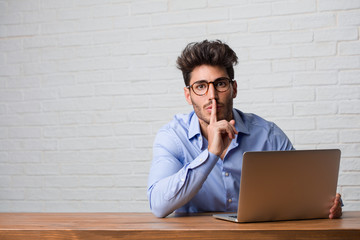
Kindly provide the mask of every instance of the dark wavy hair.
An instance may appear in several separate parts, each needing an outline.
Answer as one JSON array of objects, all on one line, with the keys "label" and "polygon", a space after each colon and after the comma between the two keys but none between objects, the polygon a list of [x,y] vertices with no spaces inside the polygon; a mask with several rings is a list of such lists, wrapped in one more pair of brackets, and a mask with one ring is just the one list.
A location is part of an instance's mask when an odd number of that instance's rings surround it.
[{"label": "dark wavy hair", "polygon": [[238,59],[235,52],[226,44],[219,40],[211,41],[205,40],[201,42],[197,42],[189,43],[185,48],[177,59],[177,68],[181,70],[183,75],[184,81],[186,86],[190,84],[191,73],[193,69],[201,65],[207,65],[224,67],[226,69],[228,76],[232,79],[234,79],[234,71],[233,66],[237,64]]}]

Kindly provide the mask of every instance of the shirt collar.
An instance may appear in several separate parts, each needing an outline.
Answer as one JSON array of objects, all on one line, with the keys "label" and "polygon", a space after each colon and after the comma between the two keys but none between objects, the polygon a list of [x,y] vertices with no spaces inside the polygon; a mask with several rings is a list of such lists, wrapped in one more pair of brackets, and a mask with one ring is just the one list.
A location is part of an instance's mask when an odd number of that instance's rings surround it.
[{"label": "shirt collar", "polygon": [[236,130],[240,133],[246,134],[250,134],[250,132],[248,128],[244,122],[242,117],[241,116],[241,112],[239,110],[233,109],[233,114],[235,121],[235,126]]},{"label": "shirt collar", "polygon": [[197,135],[201,135],[200,125],[199,120],[197,116],[193,110],[189,115],[189,125],[188,138],[191,139],[195,136]]}]

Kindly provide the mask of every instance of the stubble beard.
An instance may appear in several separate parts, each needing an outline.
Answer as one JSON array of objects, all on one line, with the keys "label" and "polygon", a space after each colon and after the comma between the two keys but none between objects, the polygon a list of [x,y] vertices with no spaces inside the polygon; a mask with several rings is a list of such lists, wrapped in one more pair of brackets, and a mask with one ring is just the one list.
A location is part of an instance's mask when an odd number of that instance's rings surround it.
[{"label": "stubble beard", "polygon": [[[196,104],[193,101],[193,108],[196,114],[200,121],[200,123],[204,123],[207,125],[211,124],[210,123],[210,115],[206,114],[207,113],[206,108],[210,106],[212,103],[205,104],[204,106],[200,106]],[[233,100],[234,99],[230,98],[224,103],[218,103],[218,101],[217,100],[217,104],[220,104],[223,108],[222,114],[220,117],[218,114],[218,121],[222,120],[226,120],[229,121],[233,119],[233,111],[232,113],[233,105]]]}]

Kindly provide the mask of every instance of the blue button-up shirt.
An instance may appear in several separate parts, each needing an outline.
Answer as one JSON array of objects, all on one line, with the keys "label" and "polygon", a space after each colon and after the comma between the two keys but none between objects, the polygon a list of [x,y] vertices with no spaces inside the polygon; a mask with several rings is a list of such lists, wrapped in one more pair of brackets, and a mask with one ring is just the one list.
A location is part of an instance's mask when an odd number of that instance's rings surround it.
[{"label": "blue button-up shirt", "polygon": [[176,115],[172,121],[160,129],[154,141],[153,154],[153,159],[148,181],[148,197],[151,209],[156,216],[164,217],[176,210],[176,212],[205,212],[209,211],[226,212],[235,212],[237,209],[243,153],[249,151],[294,150],[291,142],[281,129],[274,124],[254,114],[244,113],[233,108],[236,129],[238,133],[231,143],[223,160],[207,150],[208,143],[201,133],[199,120],[194,111],[187,115]]}]

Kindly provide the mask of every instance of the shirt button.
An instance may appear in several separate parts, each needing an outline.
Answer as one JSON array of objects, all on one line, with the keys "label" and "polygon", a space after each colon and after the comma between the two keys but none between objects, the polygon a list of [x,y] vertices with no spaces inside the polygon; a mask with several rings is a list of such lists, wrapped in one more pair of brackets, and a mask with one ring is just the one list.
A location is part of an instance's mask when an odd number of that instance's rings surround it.
[{"label": "shirt button", "polygon": [[230,175],[229,174],[227,171],[225,174],[226,177]]}]

